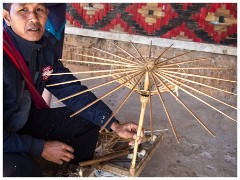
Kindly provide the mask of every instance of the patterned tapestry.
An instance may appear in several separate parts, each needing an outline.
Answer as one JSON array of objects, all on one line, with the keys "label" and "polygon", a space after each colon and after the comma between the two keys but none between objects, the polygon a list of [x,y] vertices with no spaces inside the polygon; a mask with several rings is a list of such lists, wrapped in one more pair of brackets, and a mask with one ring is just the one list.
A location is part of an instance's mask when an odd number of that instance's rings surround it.
[{"label": "patterned tapestry", "polygon": [[106,31],[117,32],[140,35],[174,39],[186,41],[200,42],[212,44],[218,44],[232,46],[237,46],[237,3],[68,3],[67,6],[66,18],[70,24],[76,27]]}]

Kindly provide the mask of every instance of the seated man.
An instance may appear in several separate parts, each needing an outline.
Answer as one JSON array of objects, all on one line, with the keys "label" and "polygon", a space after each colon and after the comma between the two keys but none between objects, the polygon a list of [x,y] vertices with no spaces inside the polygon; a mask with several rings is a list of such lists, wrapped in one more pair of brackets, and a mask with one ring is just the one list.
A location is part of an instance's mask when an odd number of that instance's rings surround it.
[{"label": "seated man", "polygon": [[[99,134],[100,127],[104,125],[113,112],[108,107],[102,100],[88,108],[78,115],[70,118],[70,115],[95,100],[96,96],[92,92],[88,92],[70,99],[64,101],[65,107],[49,109],[39,97],[46,85],[77,79],[72,75],[54,76],[46,75],[46,71],[56,73],[62,73],[69,72],[58,59],[54,50],[52,50],[51,43],[43,35],[48,14],[48,10],[46,4],[36,3],[4,3],[3,17],[6,23],[4,27],[4,41],[13,49],[15,49],[14,54],[20,53],[19,60],[21,55],[23,61],[18,65],[13,61],[12,54],[5,51],[6,45],[4,43],[3,64],[3,169],[3,176],[42,176],[42,172],[39,166],[31,157],[42,157],[47,160],[60,164],[67,162],[77,164],[81,161],[92,159]],[[135,139],[138,125],[131,122],[121,124],[115,117],[105,126],[109,130],[113,130],[121,137]],[[60,99],[67,96],[87,89],[87,87],[78,82],[47,88],[53,95]],[[142,138],[139,138],[139,144]],[[133,144],[134,140],[129,143]]]}]

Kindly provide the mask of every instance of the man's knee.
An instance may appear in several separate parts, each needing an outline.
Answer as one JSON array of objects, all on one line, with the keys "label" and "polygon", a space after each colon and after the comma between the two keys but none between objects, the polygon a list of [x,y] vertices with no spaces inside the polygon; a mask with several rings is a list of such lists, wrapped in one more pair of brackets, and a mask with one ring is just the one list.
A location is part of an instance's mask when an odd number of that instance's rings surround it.
[{"label": "man's knee", "polygon": [[11,153],[4,153],[3,156],[3,176],[6,177],[38,177],[42,176],[42,171],[39,165],[32,159],[30,157],[23,154]]}]

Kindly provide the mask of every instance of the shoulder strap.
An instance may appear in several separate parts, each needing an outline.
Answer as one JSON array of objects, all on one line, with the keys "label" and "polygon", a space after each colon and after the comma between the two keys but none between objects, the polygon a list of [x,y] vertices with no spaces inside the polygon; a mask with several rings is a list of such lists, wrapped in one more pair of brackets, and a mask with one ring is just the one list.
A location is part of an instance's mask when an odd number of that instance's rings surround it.
[{"label": "shoulder strap", "polygon": [[16,66],[21,73],[27,85],[32,98],[35,104],[37,109],[49,108],[49,107],[44,100],[36,88],[33,83],[33,81],[28,68],[23,58],[19,52],[14,45],[14,44],[11,39],[7,32],[3,29],[3,49],[5,53],[9,56],[12,61]]}]

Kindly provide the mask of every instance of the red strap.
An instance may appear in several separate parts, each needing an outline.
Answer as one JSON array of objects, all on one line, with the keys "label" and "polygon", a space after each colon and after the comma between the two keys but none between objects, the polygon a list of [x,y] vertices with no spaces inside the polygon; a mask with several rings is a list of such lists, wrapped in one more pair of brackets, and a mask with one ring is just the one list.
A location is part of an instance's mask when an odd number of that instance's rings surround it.
[{"label": "red strap", "polygon": [[5,53],[9,56],[13,63],[14,63],[21,73],[23,77],[24,78],[30,92],[32,98],[35,104],[37,109],[49,108],[49,107],[36,88],[33,83],[33,81],[28,68],[23,58],[19,52],[14,45],[10,37],[7,32],[3,29],[3,49]]}]

